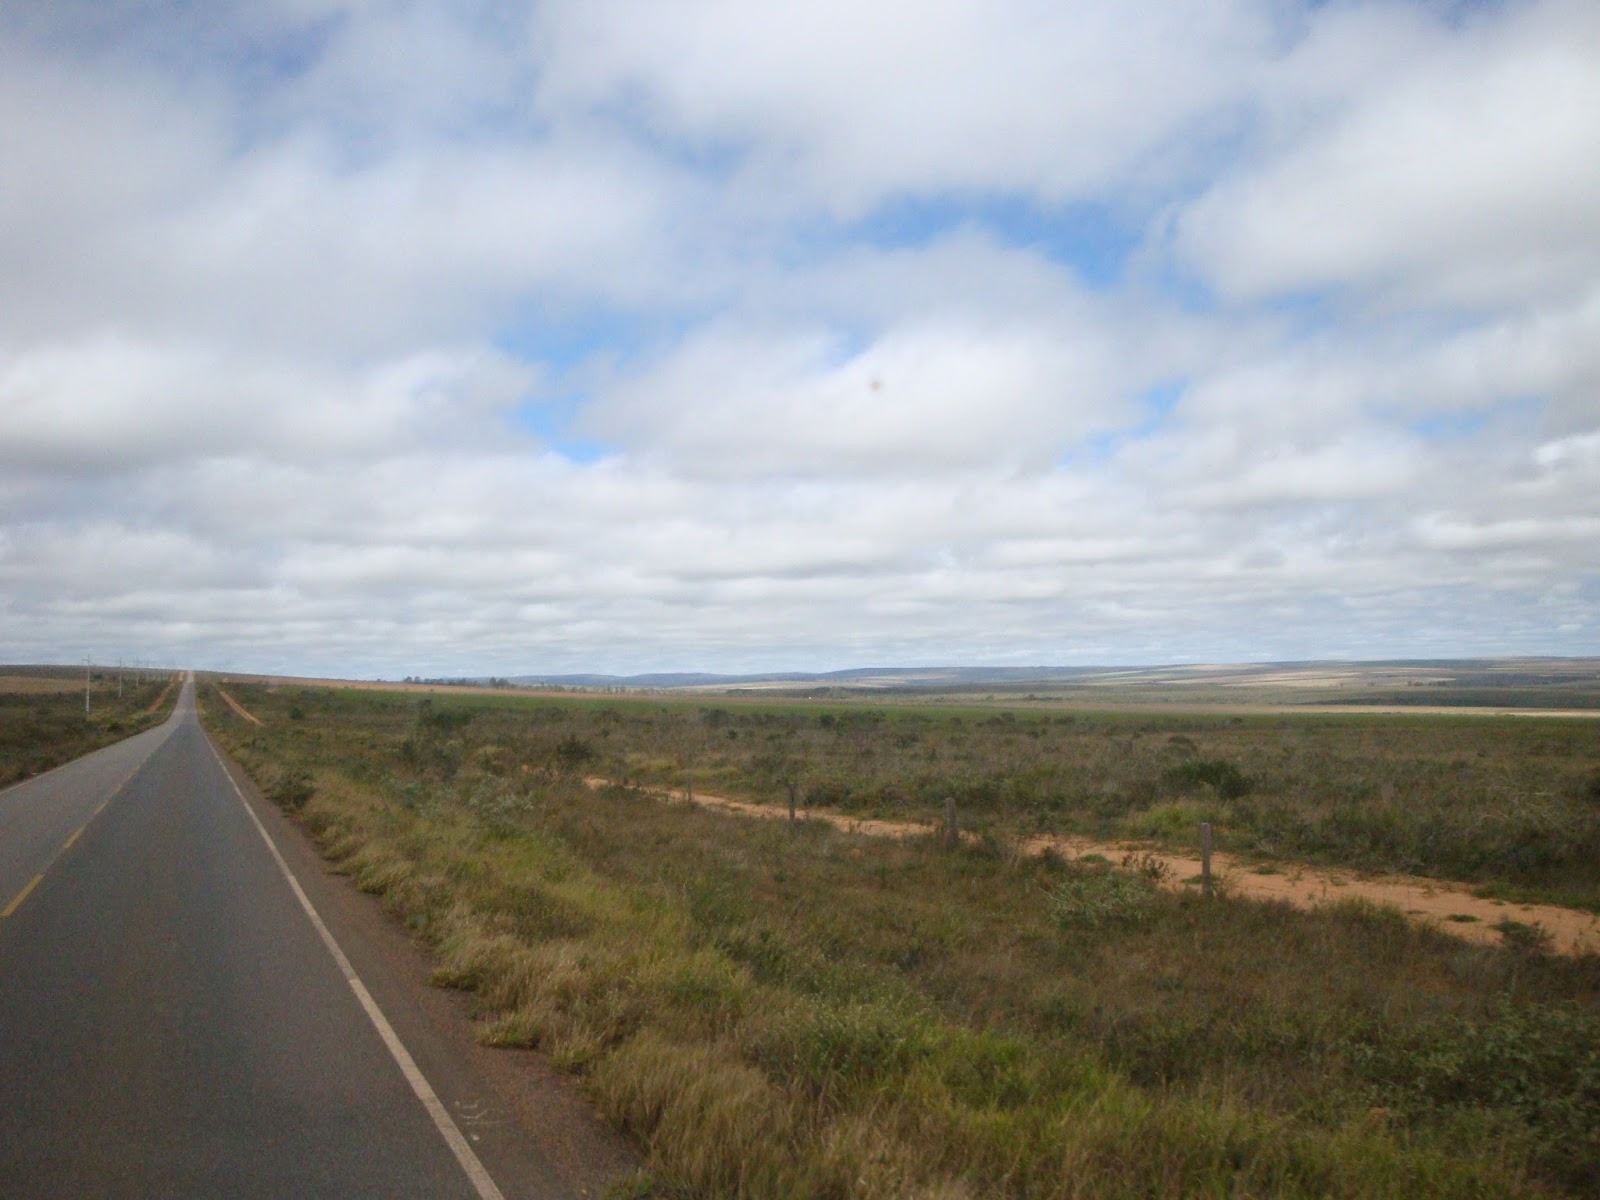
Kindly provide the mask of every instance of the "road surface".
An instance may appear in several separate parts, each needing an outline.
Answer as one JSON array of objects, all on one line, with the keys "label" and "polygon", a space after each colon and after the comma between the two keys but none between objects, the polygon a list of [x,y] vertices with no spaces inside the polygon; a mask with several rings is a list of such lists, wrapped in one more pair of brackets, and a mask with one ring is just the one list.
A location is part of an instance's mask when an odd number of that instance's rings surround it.
[{"label": "road surface", "polygon": [[166,724],[0,793],[0,1196],[8,1197],[429,1197],[489,1200],[493,1197],[578,1195],[534,1151],[419,1016],[393,979],[368,987],[373,952],[345,957],[339,922],[322,923],[330,882],[288,847],[281,817],[251,808],[209,744],[195,717],[192,679]]}]

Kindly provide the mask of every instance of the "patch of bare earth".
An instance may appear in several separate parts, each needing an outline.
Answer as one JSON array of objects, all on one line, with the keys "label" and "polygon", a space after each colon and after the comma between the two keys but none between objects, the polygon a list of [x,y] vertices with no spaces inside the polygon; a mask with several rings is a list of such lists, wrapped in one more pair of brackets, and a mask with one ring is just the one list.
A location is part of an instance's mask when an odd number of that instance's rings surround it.
[{"label": "patch of bare earth", "polygon": [[160,710],[166,702],[171,691],[176,682],[175,678],[169,682],[156,699],[148,708],[142,711],[139,715],[144,716],[152,715]]},{"label": "patch of bare earth", "polygon": [[[1505,920],[1542,928],[1549,935],[1552,950],[1565,954],[1600,953],[1600,915],[1554,905],[1513,903],[1479,897],[1465,884],[1403,876],[1371,876],[1292,863],[1262,864],[1219,852],[1212,855],[1212,870],[1228,895],[1285,902],[1304,909],[1353,897],[1396,908],[1408,916],[1469,941],[1497,945],[1503,938],[1496,926]],[[1157,850],[1136,842],[1104,842],[1059,835],[1034,835],[1015,844],[1024,855],[1057,854],[1066,859],[1097,855],[1116,864],[1135,854],[1144,863],[1159,863],[1164,886],[1178,891],[1193,886],[1202,869],[1199,858]],[[934,824],[858,818],[836,813],[805,811],[807,819],[824,821],[842,830],[869,836],[902,838],[935,834],[940,828]],[[692,795],[646,791],[663,799],[681,797],[708,808],[761,819],[787,819],[788,809],[696,792]],[[611,785],[609,780],[592,776],[584,781],[593,789]]]},{"label": "patch of bare earth", "polygon": [[81,677],[76,679],[42,676],[16,675],[0,675],[0,692],[14,694],[51,694],[78,691],[82,691],[84,685]]},{"label": "patch of bare earth", "polygon": [[223,700],[236,714],[258,726],[264,724],[261,720],[247,710],[222,688],[218,686],[216,690]]}]

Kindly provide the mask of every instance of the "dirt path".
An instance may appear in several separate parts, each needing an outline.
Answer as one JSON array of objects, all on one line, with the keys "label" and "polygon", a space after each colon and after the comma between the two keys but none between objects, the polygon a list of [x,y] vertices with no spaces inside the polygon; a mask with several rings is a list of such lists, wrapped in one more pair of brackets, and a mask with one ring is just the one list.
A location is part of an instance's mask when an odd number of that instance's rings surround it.
[{"label": "dirt path", "polygon": [[149,716],[159,711],[165,703],[176,681],[175,679],[169,681],[152,705],[142,712],[139,716]]},{"label": "dirt path", "polygon": [[222,688],[218,685],[216,689],[223,700],[232,708],[234,712],[258,726],[263,725],[262,721],[247,710]]},{"label": "dirt path", "polygon": [[[1402,876],[1365,876],[1349,871],[1287,863],[1265,866],[1222,853],[1212,854],[1213,868],[1227,894],[1265,900],[1281,900],[1303,908],[1355,897],[1395,907],[1412,918],[1472,942],[1497,945],[1503,940],[1495,925],[1506,920],[1542,927],[1550,936],[1552,949],[1563,954],[1600,953],[1600,915],[1554,905],[1504,902],[1474,896],[1470,885]],[[1020,853],[1037,856],[1051,850],[1067,859],[1096,855],[1120,864],[1132,854],[1163,864],[1165,886],[1178,891],[1192,886],[1202,867],[1197,857],[1154,850],[1142,843],[1102,842],[1076,837],[1038,834],[1018,842]],[[822,820],[846,832],[897,838],[928,835],[939,828],[933,824],[853,818],[839,813],[806,811],[807,819]],[[787,819],[787,809],[695,792],[692,801],[704,807],[762,819]],[[584,781],[593,789],[608,786],[612,781],[592,776]],[[647,793],[663,798],[683,794],[644,788]]]}]

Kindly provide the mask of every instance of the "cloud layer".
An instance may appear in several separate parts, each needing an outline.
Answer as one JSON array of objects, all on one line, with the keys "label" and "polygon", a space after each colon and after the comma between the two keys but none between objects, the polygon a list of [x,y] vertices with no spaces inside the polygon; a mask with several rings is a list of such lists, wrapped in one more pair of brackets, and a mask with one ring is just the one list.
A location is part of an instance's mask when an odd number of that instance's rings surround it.
[{"label": "cloud layer", "polygon": [[156,660],[240,669],[397,674],[1600,652],[1600,16],[1583,0],[1499,4],[969,0],[779,9],[718,0],[493,2],[288,0],[206,6],[77,0],[0,17],[0,658]]}]

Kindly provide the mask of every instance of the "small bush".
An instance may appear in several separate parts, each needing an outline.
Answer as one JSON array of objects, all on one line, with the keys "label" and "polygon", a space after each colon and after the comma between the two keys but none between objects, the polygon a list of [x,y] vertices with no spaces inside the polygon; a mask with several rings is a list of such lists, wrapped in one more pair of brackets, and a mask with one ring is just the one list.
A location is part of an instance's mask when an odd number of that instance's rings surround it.
[{"label": "small bush", "polygon": [[1238,799],[1248,794],[1252,789],[1252,782],[1233,762],[1221,759],[1209,760],[1192,760],[1175,766],[1166,773],[1167,781],[1179,787],[1185,789],[1209,784],[1222,799]]},{"label": "small bush", "polygon": [[1121,832],[1130,837],[1189,842],[1197,836],[1200,824],[1207,821],[1220,824],[1221,814],[1214,804],[1185,799],[1157,804],[1143,811],[1130,814],[1120,822]]},{"label": "small bush", "polygon": [[418,724],[423,727],[444,734],[458,732],[473,721],[474,715],[472,711],[462,708],[444,708],[436,709],[429,705],[425,707],[419,705],[418,714]]},{"label": "small bush", "polygon": [[1505,945],[1509,948],[1525,954],[1548,954],[1552,948],[1553,940],[1548,930],[1538,923],[1529,924],[1507,918],[1497,923],[1494,927],[1500,934]]},{"label": "small bush", "polygon": [[267,797],[285,811],[296,812],[302,809],[315,793],[315,786],[309,774],[301,770],[290,770],[280,774],[267,790]]},{"label": "small bush", "polygon": [[818,1097],[836,1097],[841,1091],[869,1085],[903,1073],[913,1063],[933,1053],[934,1041],[922,1023],[876,1003],[833,1006],[801,1004],[751,1030],[747,1050],[750,1059],[773,1075],[793,1081]]},{"label": "small bush", "polygon": [[1517,1007],[1507,1001],[1482,1022],[1448,1017],[1405,1034],[1376,1031],[1351,1047],[1351,1061],[1374,1086],[1385,1105],[1418,1118],[1453,1110],[1498,1112],[1526,1126],[1538,1148],[1535,1154],[1552,1174],[1587,1192],[1599,1181],[1592,1151],[1600,1132],[1600,1018],[1586,1005]]},{"label": "small bush", "polygon": [[1093,930],[1109,926],[1138,924],[1153,915],[1159,901],[1153,882],[1145,875],[1096,868],[1063,880],[1050,896],[1050,914],[1057,926],[1065,930]]},{"label": "small bush", "polygon": [[586,741],[575,734],[568,734],[555,745],[554,756],[563,770],[576,770],[595,760],[598,756],[593,747]]},{"label": "small bush", "polygon": [[1149,852],[1131,851],[1123,857],[1122,865],[1124,869],[1157,885],[1167,882],[1171,875],[1171,865],[1164,859]]}]

